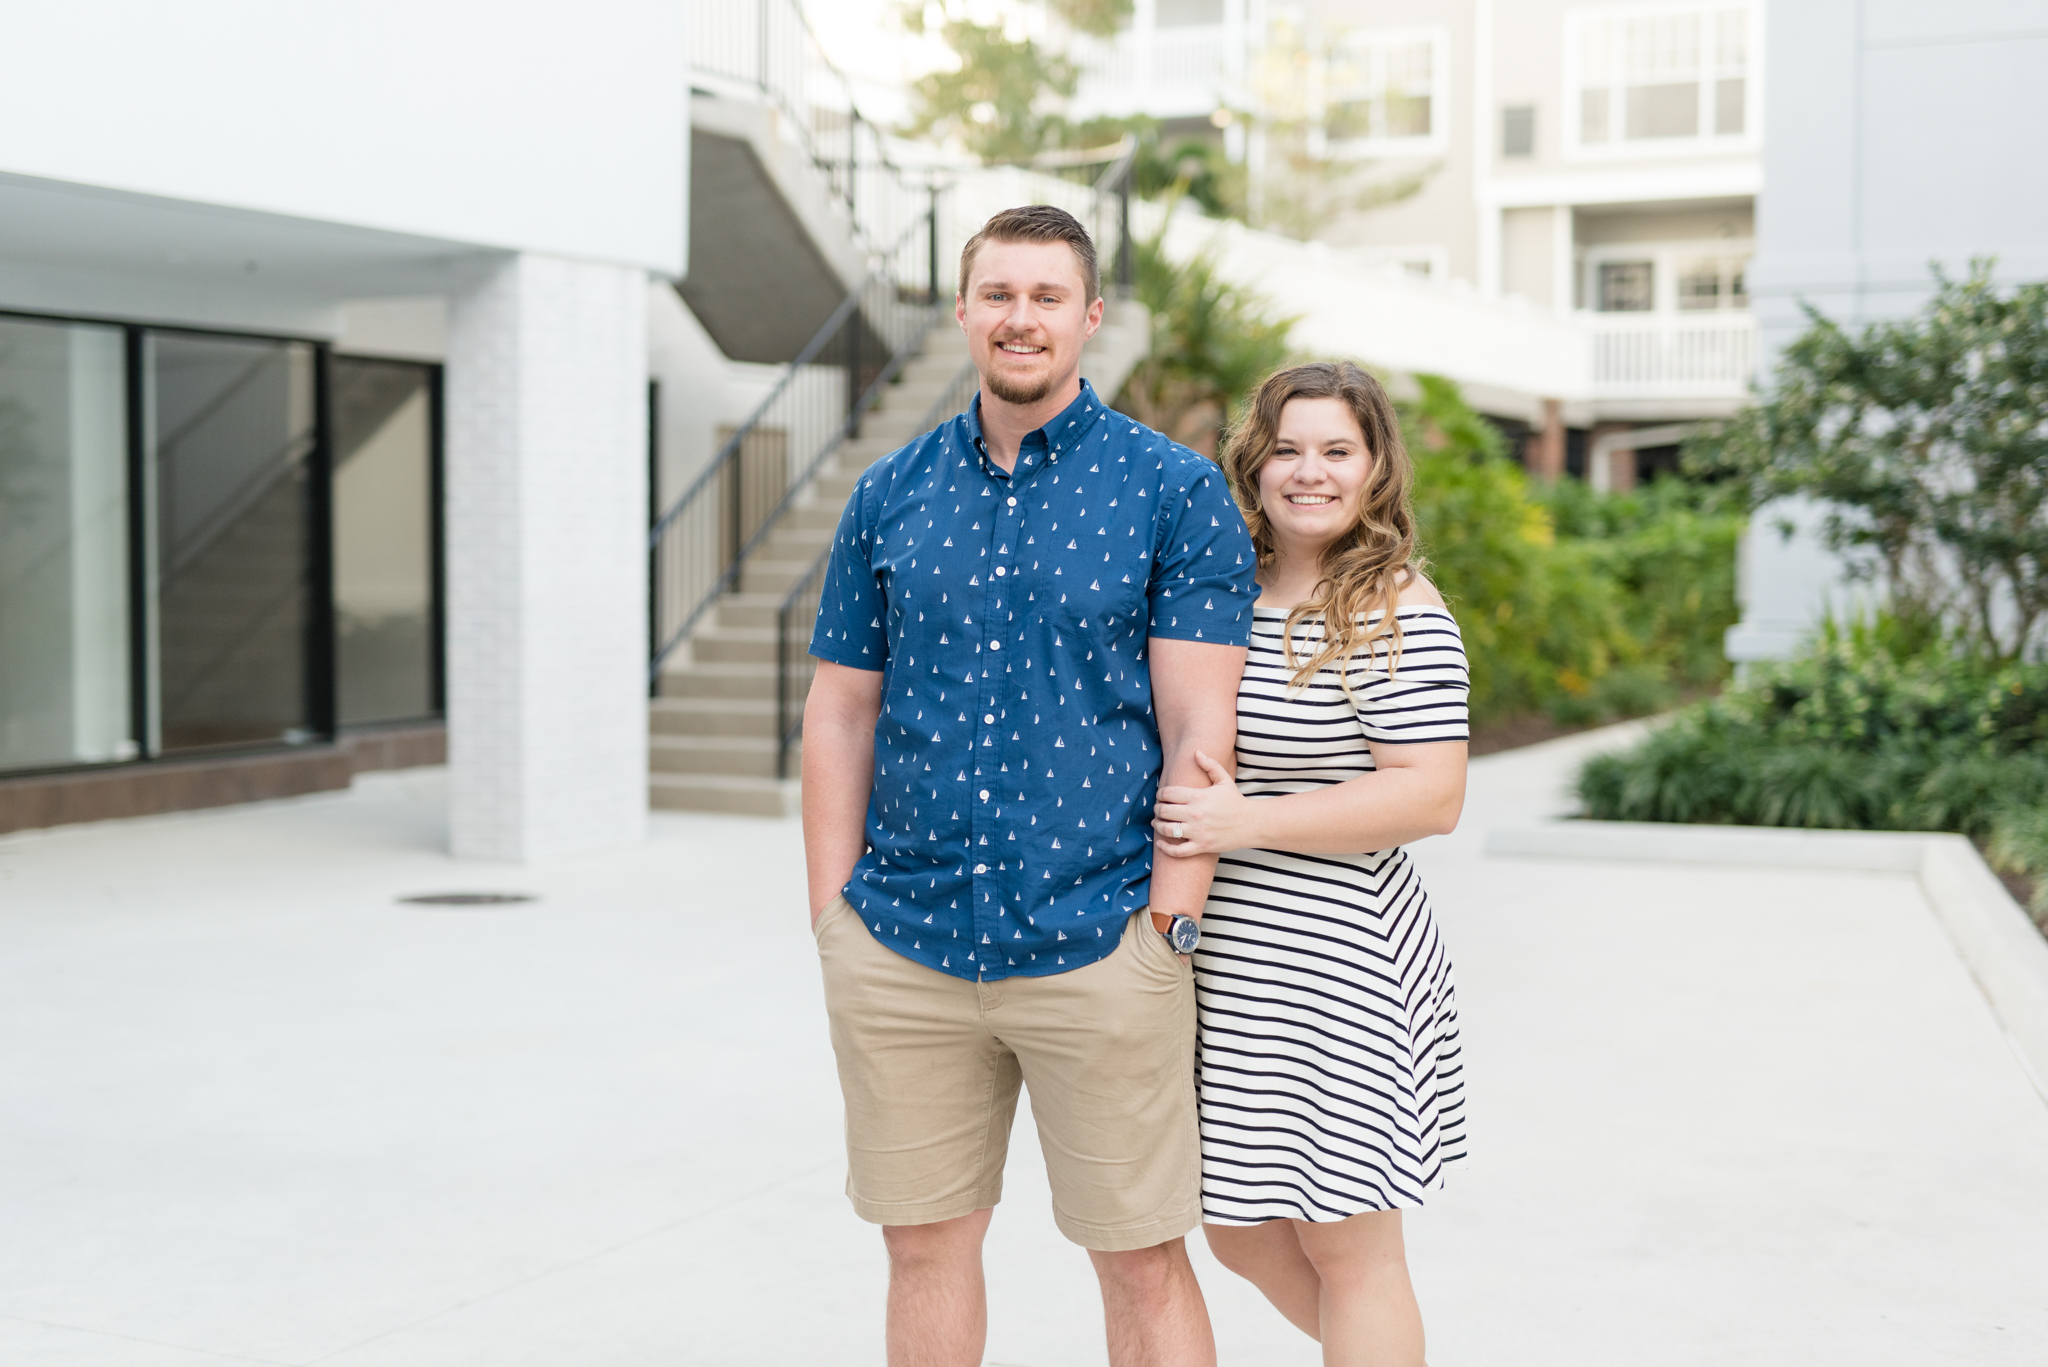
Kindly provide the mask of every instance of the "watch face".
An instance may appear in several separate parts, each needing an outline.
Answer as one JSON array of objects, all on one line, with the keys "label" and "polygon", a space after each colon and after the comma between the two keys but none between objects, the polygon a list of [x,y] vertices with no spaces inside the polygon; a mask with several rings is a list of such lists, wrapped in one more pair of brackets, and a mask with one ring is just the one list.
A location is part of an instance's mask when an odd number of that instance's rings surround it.
[{"label": "watch face", "polygon": [[1192,953],[1196,947],[1199,939],[1199,925],[1191,918],[1176,915],[1172,921],[1167,932],[1170,945],[1177,953],[1186,954]]}]

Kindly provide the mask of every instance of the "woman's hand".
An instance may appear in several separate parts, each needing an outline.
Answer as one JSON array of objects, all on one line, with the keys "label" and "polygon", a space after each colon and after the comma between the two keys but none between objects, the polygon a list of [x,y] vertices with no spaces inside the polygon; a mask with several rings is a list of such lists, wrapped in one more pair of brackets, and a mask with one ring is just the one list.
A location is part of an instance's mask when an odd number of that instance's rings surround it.
[{"label": "woman's hand", "polygon": [[1212,781],[1209,787],[1168,786],[1160,789],[1155,805],[1155,850],[1173,857],[1207,856],[1252,845],[1251,801],[1236,788],[1232,773],[1198,749],[1193,757]]}]

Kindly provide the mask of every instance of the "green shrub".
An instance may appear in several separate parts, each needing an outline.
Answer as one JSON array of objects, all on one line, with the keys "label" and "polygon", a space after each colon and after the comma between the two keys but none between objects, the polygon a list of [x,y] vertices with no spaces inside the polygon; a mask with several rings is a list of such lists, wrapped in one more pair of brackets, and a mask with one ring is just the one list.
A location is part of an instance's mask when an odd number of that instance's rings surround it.
[{"label": "green shrub", "polygon": [[2048,806],[2035,805],[2031,807],[2011,807],[1999,813],[1990,832],[1987,851],[1993,866],[2003,872],[2024,876],[2032,880],[2034,887],[2029,909],[2040,923],[2048,926]]},{"label": "green shrub", "polygon": [[1587,815],[1600,819],[1726,823],[1837,829],[1952,830],[1980,839],[2001,839],[2016,872],[2041,855],[2039,812],[2048,807],[2048,736],[2042,735],[2048,664],[2000,664],[1942,642],[1901,654],[1902,632],[1882,621],[1874,627],[1828,632],[1800,658],[1781,665],[1760,667],[1743,683],[1682,713],[1630,751],[1596,757],[1578,775],[1578,794]]},{"label": "green shrub", "polygon": [[1546,711],[1561,724],[1584,724],[1659,710],[1675,701],[1678,685],[1712,682],[1725,673],[1720,636],[1735,619],[1734,559],[1741,518],[1708,510],[1699,491],[1665,480],[1630,495],[1597,494],[1575,480],[1539,489],[1509,457],[1499,431],[1472,410],[1449,380],[1417,376],[1417,396],[1398,406],[1417,469],[1415,512],[1430,572],[1457,616],[1472,666],[1474,721]]}]

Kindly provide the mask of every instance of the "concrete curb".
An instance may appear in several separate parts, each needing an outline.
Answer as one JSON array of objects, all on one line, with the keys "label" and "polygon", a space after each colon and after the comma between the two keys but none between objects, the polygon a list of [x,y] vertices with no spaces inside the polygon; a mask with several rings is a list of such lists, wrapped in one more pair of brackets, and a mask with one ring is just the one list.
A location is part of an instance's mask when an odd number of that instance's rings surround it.
[{"label": "concrete curb", "polygon": [[1998,1018],[2037,1091],[2048,1100],[2048,944],[1967,839],[1956,834],[1786,830],[1771,828],[1587,821],[1560,821],[1490,829],[1484,846],[1487,856],[1823,869],[1906,874],[1917,878],[1932,908]]}]

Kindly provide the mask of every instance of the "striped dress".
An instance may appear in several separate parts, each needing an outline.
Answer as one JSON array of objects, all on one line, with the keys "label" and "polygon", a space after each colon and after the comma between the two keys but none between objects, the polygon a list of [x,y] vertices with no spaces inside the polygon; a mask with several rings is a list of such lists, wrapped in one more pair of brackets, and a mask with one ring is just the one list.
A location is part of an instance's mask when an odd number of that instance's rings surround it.
[{"label": "striped dress", "polygon": [[[1465,1151],[1459,1035],[1451,964],[1418,874],[1403,848],[1353,855],[1310,855],[1252,848],[1225,854],[1219,862],[1195,955],[1204,1219],[1217,1224],[1250,1225],[1282,1217],[1329,1223],[1362,1212],[1418,1206]],[[1390,679],[1385,640],[1348,664],[1354,696],[1344,693],[1333,664],[1291,697],[1282,641],[1286,612],[1258,607],[1238,705],[1237,786],[1254,799],[1308,791],[1358,777],[1375,767],[1366,744],[1465,740],[1469,675],[1456,622],[1439,607],[1402,606],[1403,652]],[[1296,659],[1314,655],[1322,624],[1312,618],[1295,627]]]}]

